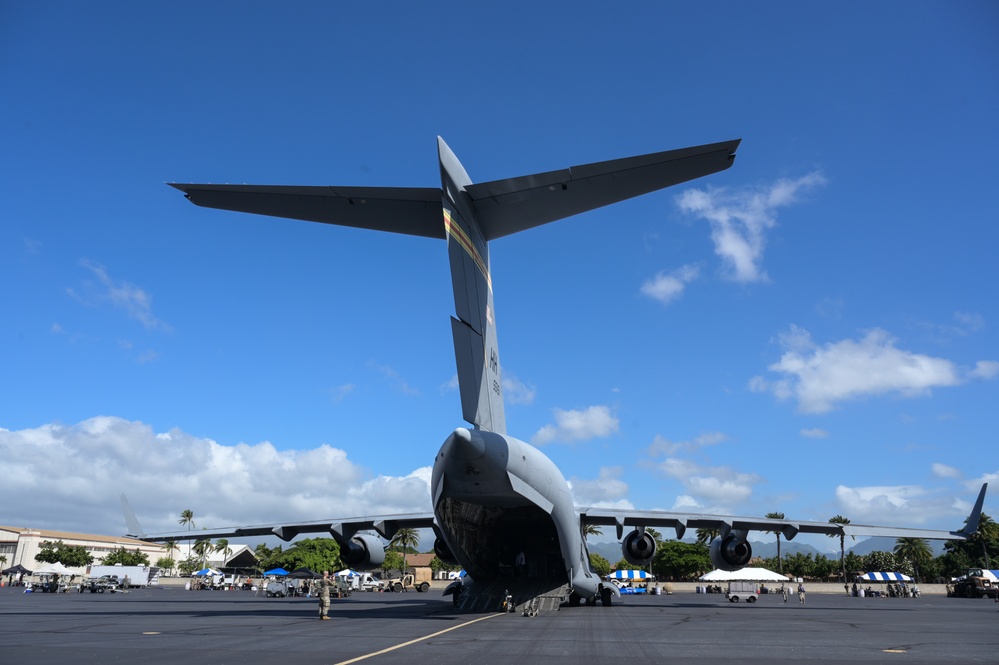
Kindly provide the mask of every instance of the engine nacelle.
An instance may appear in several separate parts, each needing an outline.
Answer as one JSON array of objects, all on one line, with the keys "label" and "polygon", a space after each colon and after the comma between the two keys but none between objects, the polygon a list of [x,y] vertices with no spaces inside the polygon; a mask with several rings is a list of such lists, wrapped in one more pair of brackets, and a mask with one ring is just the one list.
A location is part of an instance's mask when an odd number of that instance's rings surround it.
[{"label": "engine nacelle", "polygon": [[457,565],[458,563],[448,545],[443,539],[439,537],[435,539],[434,547],[434,551],[437,557],[443,562],[450,565]]},{"label": "engine nacelle", "polygon": [[623,556],[628,563],[639,566],[645,566],[651,561],[655,554],[656,548],[655,540],[649,533],[635,529],[626,536],[622,542],[622,550]]},{"label": "engine nacelle", "polygon": [[385,549],[378,537],[366,534],[354,535],[346,544],[341,543],[340,548],[341,559],[350,567],[363,570],[378,569],[384,561]]},{"label": "engine nacelle", "polygon": [[727,536],[714,539],[710,546],[710,558],[714,567],[726,571],[734,571],[745,567],[749,562],[752,556],[752,549],[744,534],[733,532]]}]

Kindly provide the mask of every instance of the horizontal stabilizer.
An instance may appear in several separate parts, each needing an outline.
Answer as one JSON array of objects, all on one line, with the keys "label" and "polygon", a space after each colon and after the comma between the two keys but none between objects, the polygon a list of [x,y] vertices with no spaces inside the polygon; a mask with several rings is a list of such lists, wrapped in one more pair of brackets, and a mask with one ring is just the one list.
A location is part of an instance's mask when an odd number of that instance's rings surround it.
[{"label": "horizontal stabilizer", "polygon": [[464,186],[472,202],[476,219],[487,241],[580,213],[688,181],[729,168],[733,163],[740,139],[725,142],[588,164],[555,171]]},{"label": "horizontal stabilizer", "polygon": [[288,218],[441,239],[445,237],[442,220],[440,188],[347,187],[183,184],[168,183],[183,192],[189,200],[199,206],[241,212]]}]

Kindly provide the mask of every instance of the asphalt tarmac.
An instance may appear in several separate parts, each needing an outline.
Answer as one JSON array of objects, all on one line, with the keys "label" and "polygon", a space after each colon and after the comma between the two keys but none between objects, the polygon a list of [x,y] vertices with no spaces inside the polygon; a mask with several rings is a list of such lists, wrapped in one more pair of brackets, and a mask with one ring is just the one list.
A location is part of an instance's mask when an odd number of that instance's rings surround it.
[{"label": "asphalt tarmac", "polygon": [[999,663],[999,604],[988,599],[974,600],[927,596],[916,599],[865,599],[829,594],[810,594],[802,607],[794,597],[784,604],[779,596],[761,596],[757,604],[728,603],[722,595],[685,593],[668,596],[626,597],[620,605],[570,608],[535,618],[495,613],[457,614],[440,592],[395,594],[363,593],[332,601],[331,621],[318,621],[316,599],[268,599],[247,591],[217,592],[161,588],[134,590],[126,594],[25,594],[21,588],[0,587],[0,664],[61,665],[99,663],[182,663],[298,665],[360,662],[372,665],[450,663],[540,663],[667,662],[684,664],[732,661],[769,664],[788,661],[921,663]]}]

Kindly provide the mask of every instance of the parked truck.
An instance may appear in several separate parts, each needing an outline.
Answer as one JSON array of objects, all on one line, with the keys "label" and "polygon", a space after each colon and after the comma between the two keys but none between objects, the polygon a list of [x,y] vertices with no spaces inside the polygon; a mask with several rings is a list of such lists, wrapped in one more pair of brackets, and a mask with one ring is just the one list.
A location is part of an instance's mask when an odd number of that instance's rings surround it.
[{"label": "parked truck", "polygon": [[413,574],[405,574],[400,577],[390,578],[382,581],[384,591],[404,592],[414,588],[419,592],[427,592],[430,587],[429,582],[424,581],[417,583]]},{"label": "parked truck", "polygon": [[948,596],[954,597],[977,598],[989,597],[995,599],[999,594],[999,586],[994,578],[994,574],[989,571],[985,571],[981,569],[970,569],[967,574],[952,581],[948,588]]},{"label": "parked truck", "polygon": [[132,588],[149,586],[158,584],[159,574],[160,569],[156,567],[145,566],[101,565],[90,566],[86,576],[92,579],[115,576],[123,588],[126,586],[125,579],[128,578],[127,586]]}]

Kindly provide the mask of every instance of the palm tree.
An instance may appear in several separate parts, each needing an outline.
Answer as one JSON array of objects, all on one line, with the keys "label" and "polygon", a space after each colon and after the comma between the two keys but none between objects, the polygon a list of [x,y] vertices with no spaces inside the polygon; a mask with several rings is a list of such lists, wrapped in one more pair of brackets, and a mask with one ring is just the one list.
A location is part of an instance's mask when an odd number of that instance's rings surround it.
[{"label": "palm tree", "polygon": [[893,550],[896,555],[902,559],[910,561],[913,565],[915,581],[919,583],[919,570],[921,564],[933,558],[932,551],[925,539],[908,537],[903,537],[896,540],[896,544]]},{"label": "palm tree", "polygon": [[[782,533],[779,529],[770,532],[776,534],[778,566],[778,572],[783,574],[781,550],[781,537]],[[766,518],[771,519],[782,520],[786,519],[785,514],[781,512],[771,512],[766,515]]]},{"label": "palm tree", "polygon": [[223,560],[223,567],[226,563],[226,561],[233,551],[227,539],[218,539],[213,547],[214,551],[222,554]]},{"label": "palm tree", "polygon": [[602,531],[600,527],[596,525],[592,524],[584,524],[581,528],[581,534],[584,540],[589,536],[597,536],[602,535]]},{"label": "palm tree", "polygon": [[987,513],[981,512],[977,531],[968,539],[971,541],[978,541],[981,543],[986,569],[991,569],[987,548],[987,543],[992,542],[999,541],[999,526]]},{"label": "palm tree", "polygon": [[188,531],[195,527],[193,511],[188,509],[182,511],[178,523],[182,525],[187,525]]},{"label": "palm tree", "polygon": [[696,531],[697,542],[701,544],[706,544],[710,545],[714,539],[720,537],[720,530],[718,529],[699,528]]},{"label": "palm tree", "polygon": [[418,548],[420,537],[417,529],[409,528],[402,528],[397,530],[390,542],[390,547],[398,547],[402,549],[404,566],[403,574],[408,570],[407,557],[407,550],[410,546],[415,549]]},{"label": "palm tree", "polygon": [[181,550],[177,544],[175,539],[169,539],[164,542],[164,547],[166,551],[167,557],[173,559],[172,553],[175,551],[179,552]]},{"label": "palm tree", "polygon": [[[841,572],[844,583],[846,583],[845,558],[845,534],[841,529],[839,533],[827,534],[830,537],[839,537],[841,549]],[[851,523],[849,519],[840,515],[836,515],[828,520],[831,524],[847,525]],[[855,540],[855,537],[851,536],[851,538]]]},{"label": "palm tree", "polygon": [[206,564],[207,560],[207,556],[213,552],[214,548],[210,540],[206,538],[196,539],[193,549],[201,558],[203,568]]}]

